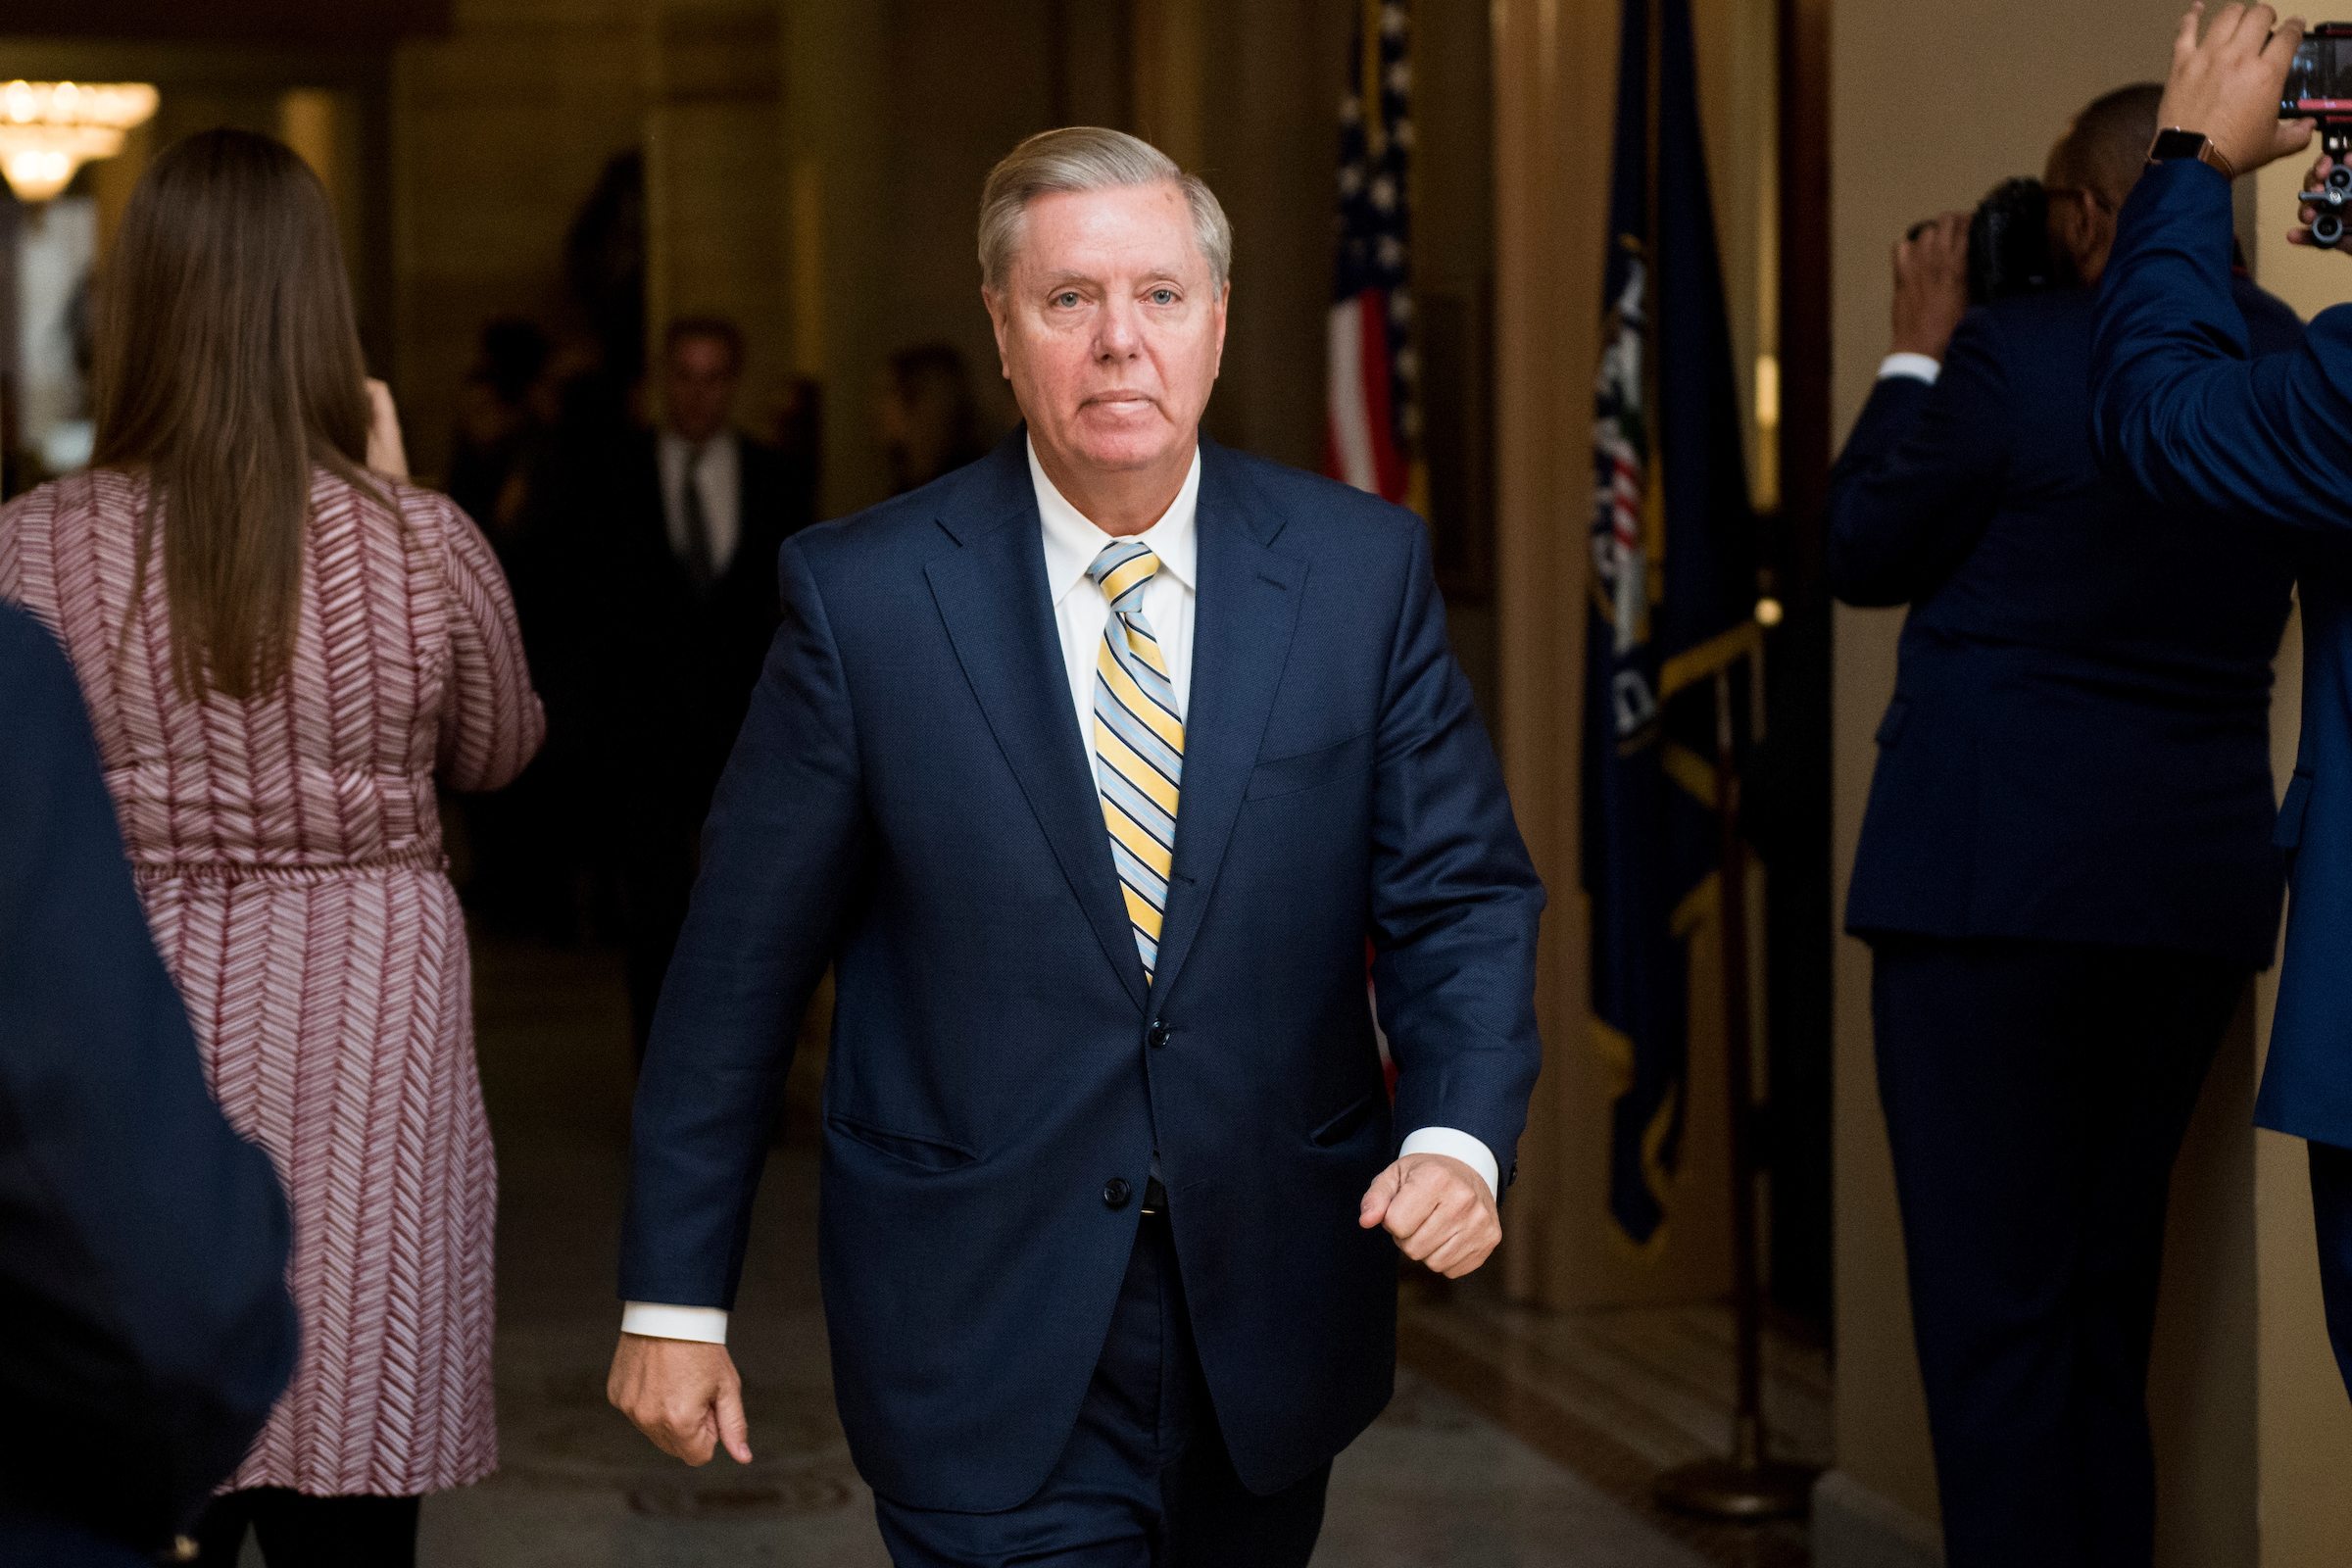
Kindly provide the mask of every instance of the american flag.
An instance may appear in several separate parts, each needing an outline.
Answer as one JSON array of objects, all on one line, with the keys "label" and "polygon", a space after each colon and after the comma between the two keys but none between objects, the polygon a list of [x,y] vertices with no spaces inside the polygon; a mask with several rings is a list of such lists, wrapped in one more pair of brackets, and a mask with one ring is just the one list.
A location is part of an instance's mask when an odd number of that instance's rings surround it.
[{"label": "american flag", "polygon": [[1409,277],[1409,166],[1414,137],[1410,112],[1409,14],[1404,0],[1364,0],[1357,19],[1348,90],[1342,99],[1334,295],[1328,333],[1326,472],[1350,484],[1426,513],[1425,483],[1418,460],[1420,427]]}]

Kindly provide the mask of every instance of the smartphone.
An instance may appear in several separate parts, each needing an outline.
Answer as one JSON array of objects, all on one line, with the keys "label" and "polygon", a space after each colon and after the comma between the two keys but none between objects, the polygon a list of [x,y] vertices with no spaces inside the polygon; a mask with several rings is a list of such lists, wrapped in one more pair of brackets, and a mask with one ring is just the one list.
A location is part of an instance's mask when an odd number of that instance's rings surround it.
[{"label": "smartphone", "polygon": [[2343,116],[2352,116],[2352,23],[2317,24],[2307,32],[2295,54],[2284,85],[2279,111],[2280,120]]}]

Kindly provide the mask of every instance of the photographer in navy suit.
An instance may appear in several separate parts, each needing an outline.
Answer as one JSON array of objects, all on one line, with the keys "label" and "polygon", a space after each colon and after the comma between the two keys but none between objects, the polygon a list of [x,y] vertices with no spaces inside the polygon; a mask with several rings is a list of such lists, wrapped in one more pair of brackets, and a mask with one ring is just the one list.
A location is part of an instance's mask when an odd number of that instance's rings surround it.
[{"label": "photographer in navy suit", "polygon": [[[2047,160],[2047,231],[2060,285],[1968,310],[1968,217],[1949,214],[1897,246],[1894,349],[1832,476],[1830,576],[1839,598],[1861,606],[1910,605],[1847,905],[1847,928],[1872,943],[1875,1045],[1897,1183],[1951,1568],[2149,1561],[2155,1486],[2144,1395],[2171,1167],[2227,1020],[2275,944],[2283,869],[2272,846],[2268,723],[2272,661],[2289,605],[2293,568],[2275,539],[2222,535],[2204,514],[2168,511],[2100,474],[2086,428],[2095,285],[2156,124],[2158,86],[2113,92],[2084,108]],[[2224,283],[2259,354],[2295,348],[2301,323],[2240,276]]]},{"label": "photographer in navy suit", "polygon": [[[825,1088],[820,1260],[841,1419],[899,1564],[1304,1565],[1317,1538],[1331,1460],[1385,1405],[1394,1387],[1395,1248],[1451,1277],[1487,1258],[1541,1054],[1532,1010],[1540,888],[1445,626],[1421,520],[1370,496],[1213,445],[1198,429],[1222,356],[1232,234],[1211,193],[1147,144],[1115,131],[1069,128],[1027,140],[989,176],[979,225],[984,298],[1025,424],[991,457],[854,517],[796,534],[780,551],[784,620],[712,809],[688,922],[663,989],[639,1092],[612,1398],[660,1446],[692,1462],[749,1450],[739,1380],[722,1345],[776,1096],[810,988],[834,964],[839,998]],[[1366,936],[1398,1081],[1391,1105],[1363,992]]]},{"label": "photographer in navy suit", "polygon": [[[2327,1315],[2339,1368],[2352,1385],[2352,990],[2343,956],[2352,941],[2352,506],[2346,502],[2352,441],[2352,310],[2339,305],[2319,314],[2300,352],[2268,360],[2249,355],[2247,326],[2226,284],[2232,178],[2309,144],[2313,122],[2277,119],[2303,23],[2278,20],[2268,6],[2221,8],[2200,41],[2200,7],[2181,21],[2147,172],[2123,215],[2101,303],[2094,361],[2094,435],[2111,472],[2156,498],[2246,518],[2220,537],[2230,552],[2278,532],[2298,541],[2305,653],[2302,721],[2295,775],[2278,814],[2275,842],[2289,854],[2292,895],[2277,1007],[2255,1117],[2258,1125],[2307,1140]],[[2316,190],[2331,166],[2323,157],[2305,187]]]},{"label": "photographer in navy suit", "polygon": [[136,1567],[171,1545],[241,1456],[293,1371],[298,1326],[284,1281],[291,1223],[269,1157],[233,1132],[206,1089],[193,1031],[143,916],[74,672],[49,633],[18,606],[0,601],[0,1562],[52,1568]]}]

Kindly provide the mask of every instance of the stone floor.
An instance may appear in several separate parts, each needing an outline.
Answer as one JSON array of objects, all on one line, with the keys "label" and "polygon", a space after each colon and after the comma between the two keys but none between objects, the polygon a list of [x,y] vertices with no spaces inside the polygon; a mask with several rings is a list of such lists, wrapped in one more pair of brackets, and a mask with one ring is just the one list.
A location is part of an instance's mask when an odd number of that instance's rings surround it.
[{"label": "stone floor", "polygon": [[[420,1557],[426,1568],[697,1568],[706,1564],[886,1565],[864,1491],[834,1417],[813,1261],[814,1155],[805,1132],[790,1133],[769,1165],[733,1336],[748,1390],[756,1463],[690,1470],[659,1454],[605,1404],[602,1390],[618,1315],[612,1298],[630,1077],[617,961],[607,953],[490,941],[477,946],[478,1025],[483,1076],[502,1165],[497,1379],[504,1465],[487,1483],[426,1501]],[[1702,1568],[1711,1563],[1779,1568],[1805,1562],[1802,1531],[1745,1532],[1694,1525],[1660,1512],[1647,1498],[1656,1469],[1721,1446],[1729,1382],[1728,1322],[1719,1311],[1557,1316],[1512,1308],[1472,1290],[1408,1290],[1396,1401],[1336,1464],[1321,1567]],[[1819,1357],[1780,1347],[1773,1366],[1772,1415],[1785,1446],[1801,1455],[1824,1448],[1827,1401]]]}]

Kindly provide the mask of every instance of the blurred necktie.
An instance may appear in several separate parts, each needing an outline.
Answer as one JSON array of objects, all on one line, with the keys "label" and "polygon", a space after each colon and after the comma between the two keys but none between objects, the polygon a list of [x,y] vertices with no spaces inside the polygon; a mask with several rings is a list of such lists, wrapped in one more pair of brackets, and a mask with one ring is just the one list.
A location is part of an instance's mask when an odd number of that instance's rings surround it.
[{"label": "blurred necktie", "polygon": [[691,449],[683,479],[681,509],[685,539],[682,563],[692,589],[698,596],[708,593],[714,579],[713,554],[709,523],[699,482],[701,467],[708,447],[707,443]]}]

